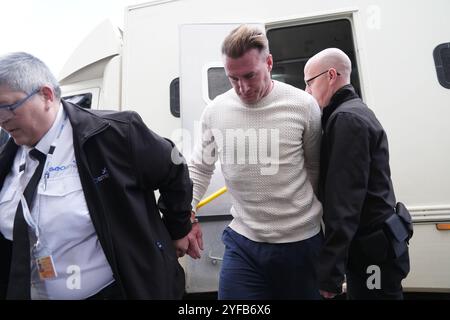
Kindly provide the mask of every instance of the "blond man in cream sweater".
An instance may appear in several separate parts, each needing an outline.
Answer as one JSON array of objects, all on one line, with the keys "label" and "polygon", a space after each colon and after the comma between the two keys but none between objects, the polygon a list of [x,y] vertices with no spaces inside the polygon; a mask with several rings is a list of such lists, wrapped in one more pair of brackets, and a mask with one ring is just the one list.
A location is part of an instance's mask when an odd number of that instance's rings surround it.
[{"label": "blond man in cream sweater", "polygon": [[[215,167],[216,161],[220,159],[222,171],[232,200],[231,213],[234,219],[224,231],[222,238],[225,248],[219,284],[219,299],[320,299],[314,265],[322,243],[320,228],[322,208],[315,195],[319,174],[320,140],[321,135],[320,110],[314,98],[302,90],[271,79],[273,61],[265,34],[257,28],[242,25],[230,33],[223,42],[222,52],[224,57],[225,72],[234,88],[219,96],[205,109],[201,119],[202,139],[196,146],[189,164],[190,175],[194,185],[193,209],[203,196],[208,186]],[[197,259],[200,255],[201,232],[199,224],[195,224],[190,236],[191,242],[187,254]]]}]

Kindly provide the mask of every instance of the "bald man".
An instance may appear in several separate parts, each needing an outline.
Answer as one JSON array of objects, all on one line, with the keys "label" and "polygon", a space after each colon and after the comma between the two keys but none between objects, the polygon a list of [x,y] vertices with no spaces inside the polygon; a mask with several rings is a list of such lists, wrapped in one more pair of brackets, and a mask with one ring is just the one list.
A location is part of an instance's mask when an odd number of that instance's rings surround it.
[{"label": "bald man", "polygon": [[318,269],[321,295],[327,299],[341,293],[345,275],[347,282],[347,298],[352,299],[403,299],[401,281],[409,273],[409,258],[407,242],[410,236],[408,232],[408,223],[403,221],[395,210],[396,202],[390,174],[388,145],[386,133],[374,114],[361,100],[350,83],[351,61],[342,50],[331,48],[319,52],[308,61],[304,68],[306,91],[314,96],[323,112],[322,119],[323,134],[321,152],[320,199],[323,203],[325,230],[325,243],[321,252]]}]

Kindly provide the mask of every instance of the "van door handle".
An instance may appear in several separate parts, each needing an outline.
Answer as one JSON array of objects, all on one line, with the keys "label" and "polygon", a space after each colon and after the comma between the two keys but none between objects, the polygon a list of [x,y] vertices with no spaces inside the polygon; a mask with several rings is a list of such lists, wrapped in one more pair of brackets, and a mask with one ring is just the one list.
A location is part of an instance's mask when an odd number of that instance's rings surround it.
[{"label": "van door handle", "polygon": [[211,262],[214,266],[215,265],[219,262],[223,261],[223,258],[221,257],[213,256],[212,253],[212,249],[208,254],[208,258],[212,260]]}]

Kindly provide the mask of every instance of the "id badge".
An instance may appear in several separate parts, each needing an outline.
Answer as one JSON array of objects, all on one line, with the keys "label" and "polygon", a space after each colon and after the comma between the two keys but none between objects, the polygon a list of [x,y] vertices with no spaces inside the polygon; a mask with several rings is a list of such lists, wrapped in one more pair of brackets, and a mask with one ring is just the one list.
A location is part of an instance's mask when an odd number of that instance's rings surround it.
[{"label": "id badge", "polygon": [[47,280],[52,279],[57,277],[57,274],[52,255],[46,255],[48,256],[44,256],[37,258],[36,259],[36,264],[40,279],[43,280]]},{"label": "id badge", "polygon": [[57,277],[57,273],[51,251],[50,251],[46,245],[38,240],[34,247],[33,253],[35,260],[38,273],[41,280],[49,280]]}]

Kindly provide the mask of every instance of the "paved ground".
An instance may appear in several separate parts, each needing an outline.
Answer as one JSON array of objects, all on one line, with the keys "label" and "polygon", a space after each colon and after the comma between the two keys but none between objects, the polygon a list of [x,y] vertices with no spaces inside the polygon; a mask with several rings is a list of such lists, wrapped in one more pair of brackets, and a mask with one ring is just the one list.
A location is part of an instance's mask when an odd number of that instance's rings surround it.
[{"label": "paved ground", "polygon": [[[450,300],[450,293],[412,293],[408,292],[404,294],[405,296],[405,300]],[[217,292],[209,292],[211,293],[189,294],[185,295],[184,300],[217,300]],[[335,299],[338,300],[345,300],[345,295],[342,295]]]}]

